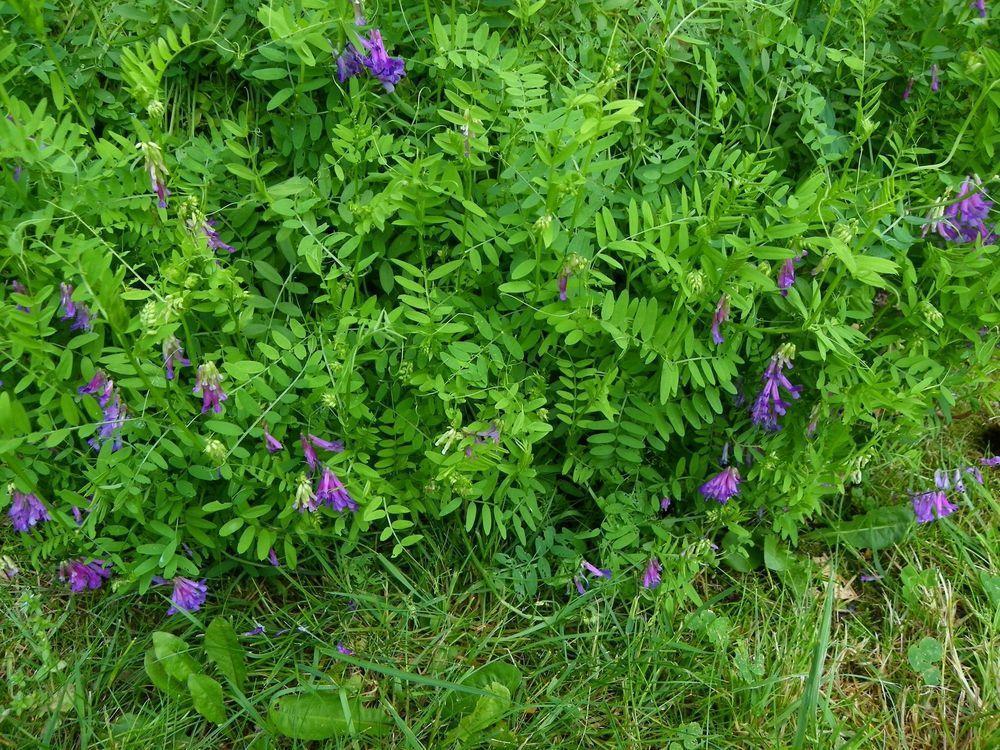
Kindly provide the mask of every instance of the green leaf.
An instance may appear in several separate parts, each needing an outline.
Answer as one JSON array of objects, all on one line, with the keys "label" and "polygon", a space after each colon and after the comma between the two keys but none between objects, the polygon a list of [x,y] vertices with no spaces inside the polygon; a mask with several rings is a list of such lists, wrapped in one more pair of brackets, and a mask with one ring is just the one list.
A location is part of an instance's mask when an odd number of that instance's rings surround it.
[{"label": "green leaf", "polygon": [[183,683],[191,673],[199,672],[199,665],[190,655],[190,649],[186,642],[177,636],[161,631],[155,631],[152,637],[156,659],[162,664],[166,672],[170,677]]},{"label": "green leaf", "polygon": [[196,711],[208,720],[216,724],[222,724],[226,719],[226,711],[223,699],[223,693],[221,685],[214,679],[204,674],[190,674],[187,680],[187,685]]},{"label": "green leaf", "polygon": [[239,642],[234,628],[226,618],[216,617],[211,622],[206,631],[203,646],[210,661],[215,664],[219,671],[237,687],[242,690],[246,679],[245,652]]},{"label": "green leaf", "polygon": [[472,711],[463,717],[455,728],[449,734],[445,744],[466,743],[476,738],[495,724],[502,720],[511,707],[511,691],[505,686],[497,681],[485,686],[493,695],[479,697]]},{"label": "green leaf", "polygon": [[361,733],[383,733],[391,727],[389,715],[379,709],[364,708],[357,699],[349,699],[339,693],[322,693],[314,692],[287,695],[277,698],[270,706],[268,717],[277,732],[289,738],[305,740],[321,740],[344,736],[351,736]]},{"label": "green leaf", "polygon": [[184,683],[171,677],[167,672],[162,661],[156,656],[155,649],[151,647],[146,652],[144,658],[144,669],[155,687],[162,692],[176,698],[184,696]]},{"label": "green leaf", "polygon": [[[514,695],[520,687],[522,680],[521,672],[514,665],[504,662],[493,662],[475,670],[460,681],[461,685],[475,688],[486,689],[493,683],[498,683],[506,688],[510,695]],[[477,702],[483,696],[467,693],[461,693],[456,691],[449,695],[445,703],[443,711],[444,715],[450,715],[467,714],[474,710]]]},{"label": "green leaf", "polygon": [[819,530],[810,535],[831,544],[842,543],[858,549],[881,549],[900,542],[906,538],[914,526],[915,520],[912,510],[908,505],[878,508],[855,517],[848,521]]},{"label": "green leaf", "polygon": [[937,639],[927,636],[917,643],[910,646],[907,652],[908,660],[912,668],[922,676],[926,684],[932,686],[940,685],[941,679],[941,674],[939,666],[943,657],[943,647]]}]

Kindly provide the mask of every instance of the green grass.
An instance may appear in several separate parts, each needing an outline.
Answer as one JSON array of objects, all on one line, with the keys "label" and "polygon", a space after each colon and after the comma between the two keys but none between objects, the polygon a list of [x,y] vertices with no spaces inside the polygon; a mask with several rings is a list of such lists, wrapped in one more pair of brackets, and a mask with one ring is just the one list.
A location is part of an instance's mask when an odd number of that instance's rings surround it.
[{"label": "green grass", "polygon": [[[857,577],[872,566],[849,551],[815,549],[812,578],[800,593],[765,574],[734,575],[707,569],[692,582],[704,605],[669,611],[661,599],[598,585],[584,597],[554,591],[532,601],[517,600],[488,562],[472,558],[460,536],[441,532],[428,549],[443,550],[438,560],[391,562],[376,551],[360,549],[341,557],[326,551],[310,565],[314,574],[278,572],[237,578],[214,590],[210,606],[190,619],[164,618],[165,602],[125,590],[108,595],[70,597],[59,584],[24,574],[0,587],[5,694],[0,747],[102,748],[339,747],[442,748],[456,720],[445,711],[447,698],[472,668],[496,661],[514,663],[524,678],[505,720],[515,744],[493,746],[529,748],[986,748],[997,745],[1000,670],[997,502],[987,490],[946,521],[920,528],[903,545],[879,553],[884,579],[863,584]],[[187,702],[156,693],[142,667],[153,629],[166,629],[195,644],[215,614],[227,614],[240,633],[262,623],[268,634],[244,638],[251,675],[245,699],[228,699],[230,720],[218,728],[201,719]],[[272,698],[300,685],[347,685],[370,705],[386,707],[396,727],[386,739],[349,738],[323,744],[271,738],[258,731]],[[928,685],[908,662],[908,648],[930,635],[943,646],[940,686]],[[903,585],[901,570],[926,571],[922,584]],[[356,651],[350,659],[336,653],[338,640]],[[996,472],[985,489],[997,488]]]}]

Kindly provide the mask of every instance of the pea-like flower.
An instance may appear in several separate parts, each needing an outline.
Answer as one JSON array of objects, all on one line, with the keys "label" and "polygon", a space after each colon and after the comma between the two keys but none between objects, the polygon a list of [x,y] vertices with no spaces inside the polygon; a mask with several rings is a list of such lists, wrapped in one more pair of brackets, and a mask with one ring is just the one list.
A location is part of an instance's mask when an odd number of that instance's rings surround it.
[{"label": "pea-like flower", "polygon": [[109,566],[103,561],[98,559],[87,561],[83,559],[69,560],[60,567],[60,580],[68,581],[72,592],[81,592],[89,589],[94,591],[102,586],[104,581],[110,577],[111,573]]},{"label": "pea-like flower", "polygon": [[722,504],[726,504],[731,498],[739,493],[741,479],[737,467],[729,466],[701,485],[699,492],[708,499],[712,499]]},{"label": "pea-like flower", "polygon": [[34,493],[23,493],[10,486],[11,504],[8,514],[15,531],[24,533],[41,522],[52,520],[45,506]]},{"label": "pea-like flower", "polygon": [[340,512],[347,510],[354,512],[358,511],[358,506],[335,473],[325,466],[316,490],[316,500]]},{"label": "pea-like flower", "polygon": [[792,369],[791,357],[795,351],[789,344],[780,348],[772,357],[762,377],[763,386],[751,409],[752,422],[774,432],[780,429],[779,417],[785,415],[790,403],[784,400],[781,393],[782,389],[794,400],[800,397],[801,388],[792,384],[784,373],[784,369]]},{"label": "pea-like flower", "polygon": [[729,318],[730,312],[730,305],[728,296],[724,293],[720,298],[715,309],[712,320],[711,329],[711,334],[713,342],[717,345],[724,343],[724,339],[720,329],[722,324],[726,322]]},{"label": "pea-like flower", "polygon": [[650,559],[644,572],[642,583],[643,587],[651,590],[657,588],[661,583],[661,576],[662,568],[661,564],[657,558],[654,557]]},{"label": "pea-like flower", "polygon": [[174,336],[170,336],[162,343],[162,351],[166,380],[172,380],[175,376],[175,367],[188,366],[192,363],[185,356],[181,342]]},{"label": "pea-like flower", "polygon": [[912,503],[915,515],[918,523],[927,523],[947,516],[956,511],[957,507],[949,502],[946,492],[940,488],[933,491],[912,495]]},{"label": "pea-like flower", "polygon": [[214,363],[210,361],[198,366],[196,383],[193,389],[193,394],[202,396],[202,414],[206,413],[210,410],[217,414],[223,411],[222,402],[228,398],[221,385],[222,377]]}]

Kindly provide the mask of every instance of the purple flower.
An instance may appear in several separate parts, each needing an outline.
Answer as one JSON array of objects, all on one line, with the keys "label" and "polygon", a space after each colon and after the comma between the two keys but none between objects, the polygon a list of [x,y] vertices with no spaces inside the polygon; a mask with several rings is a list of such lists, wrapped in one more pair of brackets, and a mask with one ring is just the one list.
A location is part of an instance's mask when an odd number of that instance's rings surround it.
[{"label": "purple flower", "polygon": [[661,584],[661,576],[662,566],[656,557],[650,559],[644,573],[642,583],[643,587],[647,589],[654,589]]},{"label": "purple flower", "polygon": [[300,437],[300,442],[305,459],[311,473],[315,470],[318,464],[318,459],[314,448],[306,434],[302,433]]},{"label": "purple flower", "polygon": [[344,451],[344,445],[340,440],[328,441],[320,438],[312,434],[308,434],[308,440],[316,447],[330,452],[341,453]]},{"label": "purple flower", "polygon": [[586,593],[589,583],[585,577],[581,576],[574,576],[573,582],[578,592],[581,596]]},{"label": "purple flower", "polygon": [[564,271],[558,278],[558,297],[560,301],[566,301],[568,298],[567,289],[568,291],[568,280],[569,274]]},{"label": "purple flower", "polygon": [[312,488],[312,483],[306,474],[302,473],[299,478],[297,485],[293,503],[293,507],[301,513],[311,513],[316,511],[319,506],[319,501],[315,493]]},{"label": "purple flower", "polygon": [[943,210],[935,209],[928,217],[929,221],[922,230],[923,237],[931,230],[935,231],[944,239],[953,242],[973,242],[981,238],[984,244],[991,244],[998,241],[997,224],[987,225],[986,221],[994,204],[984,197],[978,177],[972,176],[963,181],[956,201]]},{"label": "purple flower", "polygon": [[182,577],[172,578],[173,590],[171,597],[172,606],[167,611],[168,616],[181,611],[191,612],[199,610],[206,600],[207,596],[207,586],[205,580],[197,581]]},{"label": "purple flower", "polygon": [[235,248],[222,241],[220,236],[214,228],[215,222],[209,219],[205,219],[202,223],[201,230],[205,237],[209,249],[213,251],[223,250],[229,253],[235,252]]},{"label": "purple flower", "polygon": [[870,582],[881,580],[881,576],[876,575],[874,574],[869,573],[865,574],[861,574],[859,578],[861,582],[865,583]]},{"label": "purple flower", "polygon": [[902,96],[902,100],[906,101],[910,98],[915,80],[913,77],[909,78],[903,93]]},{"label": "purple flower", "polygon": [[345,655],[349,656],[354,654],[354,651],[346,647],[342,642],[338,642],[336,648],[339,653]]},{"label": "purple flower", "polygon": [[962,493],[966,493],[966,488],[963,479],[961,470],[956,468],[953,473],[953,484],[956,491]]},{"label": "purple flower", "polygon": [[243,633],[244,636],[254,636],[262,634],[265,632],[264,626],[258,624],[252,629]]},{"label": "purple flower", "polygon": [[110,399],[113,389],[113,382],[109,381],[105,373],[101,370],[97,370],[89,382],[83,386],[78,387],[78,393],[81,395],[91,395],[97,397],[100,405],[104,407]]},{"label": "purple flower", "polygon": [[316,490],[316,500],[340,512],[347,510],[354,512],[358,510],[358,506],[334,472],[325,466]]},{"label": "purple flower", "polygon": [[87,385],[78,389],[80,394],[94,395],[103,409],[102,421],[95,436],[89,439],[88,443],[95,451],[99,451],[105,442],[112,440],[112,452],[119,450],[122,446],[121,432],[127,419],[127,409],[114,386],[113,381],[107,379],[103,372],[98,371]]},{"label": "purple flower", "polygon": [[79,507],[75,505],[71,507],[71,513],[77,526],[82,526],[83,522],[83,511]]},{"label": "purple flower", "polygon": [[927,523],[947,516],[957,510],[957,506],[950,503],[945,492],[941,489],[929,492],[912,495],[913,508],[918,523]]},{"label": "purple flower", "polygon": [[61,319],[65,321],[74,318],[77,312],[76,305],[72,299],[73,289],[72,285],[65,283],[60,283],[61,296],[61,302],[62,314]]},{"label": "purple flower", "polygon": [[83,303],[77,303],[73,301],[72,296],[74,289],[72,285],[65,283],[60,284],[61,296],[62,320],[73,320],[69,330],[92,330],[91,314],[89,308]]},{"label": "purple flower", "polygon": [[584,559],[581,564],[582,568],[595,578],[604,578],[611,579],[612,575],[611,570],[598,568],[586,560]]},{"label": "purple flower", "polygon": [[[13,280],[11,283],[11,288],[14,293],[27,296],[28,292],[27,288],[18,280]],[[20,304],[16,304],[16,310],[23,312],[30,313],[30,308]]]},{"label": "purple flower", "polygon": [[792,384],[782,370],[792,368],[790,356],[791,349],[783,346],[771,359],[762,377],[763,386],[751,409],[752,423],[773,431],[780,430],[779,417],[785,414],[790,404],[782,399],[781,389],[785,390],[792,399],[798,399],[802,388]]},{"label": "purple flower", "polygon": [[26,532],[40,522],[50,520],[50,516],[44,504],[33,493],[21,493],[10,487],[11,505],[8,513],[15,531],[20,532]]},{"label": "purple flower", "polygon": [[87,562],[82,559],[68,561],[61,566],[60,579],[64,581],[69,581],[71,592],[81,592],[88,589],[95,590],[101,587],[104,581],[110,577],[111,573],[108,565],[101,560],[94,560]]},{"label": "purple flower", "polygon": [[726,468],[701,485],[699,491],[705,498],[715,500],[724,505],[739,492],[740,476],[738,470],[731,466]]},{"label": "purple flower", "polygon": [[941,490],[947,490],[951,489],[949,474],[946,470],[936,470],[934,474],[934,481],[937,488]]},{"label": "purple flower", "polygon": [[1000,466],[1000,456],[995,456],[993,457],[984,457],[980,458],[980,464],[986,467],[992,468],[995,467]]},{"label": "purple flower", "polygon": [[166,380],[172,380],[175,376],[175,367],[188,366],[192,363],[185,356],[181,342],[175,336],[170,336],[162,343],[162,351]]},{"label": "purple flower", "polygon": [[270,564],[274,567],[282,567],[275,550],[271,547],[268,553],[268,559]]},{"label": "purple flower", "polygon": [[491,423],[489,429],[477,432],[474,443],[481,444],[488,442],[498,445],[500,441],[500,432],[495,423]]},{"label": "purple flower", "polygon": [[932,92],[936,92],[940,89],[939,70],[937,64],[932,64],[930,68],[930,73],[931,77],[930,88]]},{"label": "purple flower", "polygon": [[974,0],[971,4],[978,12],[980,18],[986,18],[987,14],[987,8],[986,10],[985,0]]},{"label": "purple flower", "polygon": [[264,427],[264,436],[265,446],[268,452],[272,454],[284,449],[282,443],[272,436],[269,431],[266,424]]},{"label": "purple flower", "polygon": [[203,400],[201,412],[204,414],[210,410],[217,414],[223,411],[222,402],[229,398],[221,386],[222,377],[214,363],[210,361],[203,364],[198,367],[196,384],[193,389],[193,394],[202,395]]},{"label": "purple flower", "polygon": [[965,468],[965,473],[971,475],[978,484],[983,485],[983,477],[981,471],[978,467],[974,466],[970,466]]},{"label": "purple flower", "polygon": [[723,294],[718,301],[712,320],[711,329],[711,335],[714,343],[717,345],[724,343],[724,338],[720,331],[720,326],[729,319],[730,309],[729,300],[727,295]]},{"label": "purple flower", "polygon": [[157,198],[157,204],[159,208],[167,208],[167,197],[172,193],[166,188],[165,181],[168,171],[165,165],[161,151],[158,145],[152,142],[140,142],[137,146],[145,157],[145,168],[149,176],[151,188]]},{"label": "purple flower", "polygon": [[[364,49],[364,55],[350,42],[337,60],[337,79],[342,83],[366,69],[382,83],[387,92],[392,92],[401,79],[405,76],[405,63],[402,57],[390,57],[386,51],[379,29],[372,29],[367,38],[362,35],[360,41]],[[363,25],[364,17],[358,17],[359,25]]]},{"label": "purple flower", "polygon": [[788,291],[794,284],[796,276],[795,271],[797,265],[805,257],[806,253],[804,251],[797,256],[787,259],[783,262],[782,266],[778,273],[777,282],[781,295],[787,297]]}]

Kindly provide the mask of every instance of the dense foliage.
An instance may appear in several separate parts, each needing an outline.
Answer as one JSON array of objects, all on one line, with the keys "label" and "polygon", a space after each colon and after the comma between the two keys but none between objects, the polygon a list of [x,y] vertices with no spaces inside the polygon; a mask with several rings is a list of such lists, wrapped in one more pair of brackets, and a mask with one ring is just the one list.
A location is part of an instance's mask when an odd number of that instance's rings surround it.
[{"label": "dense foliage", "polygon": [[[463,524],[474,540],[496,545],[522,593],[613,575],[637,585],[670,577],[660,594],[677,599],[696,570],[722,559],[743,569],[763,559],[778,570],[806,527],[874,509],[846,490],[872,469],[902,468],[914,493],[933,487],[919,440],[996,372],[1000,278],[990,199],[1000,128],[1000,59],[989,19],[968,3],[501,1],[370,5],[359,28],[349,1],[131,3],[13,3],[0,38],[0,223],[7,241],[0,251],[0,475],[35,561],[67,561],[74,588],[98,587],[109,572],[144,589],[162,577],[213,578],[241,560],[292,564],[311,547],[346,553],[362,542],[398,555],[418,548],[429,524]],[[203,598],[195,583],[176,606]]]}]

